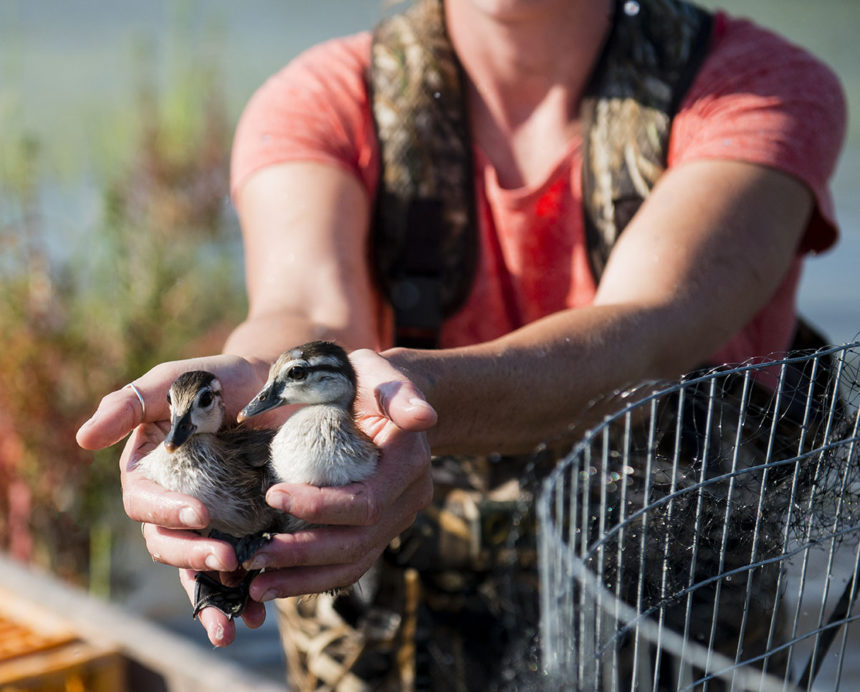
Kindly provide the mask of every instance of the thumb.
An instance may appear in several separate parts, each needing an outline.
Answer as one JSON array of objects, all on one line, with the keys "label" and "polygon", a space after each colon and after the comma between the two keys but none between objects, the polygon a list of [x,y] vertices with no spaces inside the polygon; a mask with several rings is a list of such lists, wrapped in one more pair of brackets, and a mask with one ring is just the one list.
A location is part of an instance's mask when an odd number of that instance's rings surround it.
[{"label": "thumb", "polygon": [[367,394],[372,393],[379,412],[403,430],[415,432],[427,431],[437,423],[437,414],[418,387],[400,370],[393,365],[384,357],[369,349],[359,349],[351,353],[350,357],[358,375],[360,389],[365,385]]},{"label": "thumb", "polygon": [[[129,386],[104,396],[93,416],[80,427],[76,435],[76,441],[84,449],[95,450],[107,447],[121,440],[140,423],[144,422],[146,412],[144,394],[138,394]],[[137,392],[141,391],[138,387]]]},{"label": "thumb", "polygon": [[401,429],[415,432],[426,431],[435,425],[437,421],[437,413],[414,384],[407,380],[385,382],[377,386],[375,392],[377,401],[381,412]]}]

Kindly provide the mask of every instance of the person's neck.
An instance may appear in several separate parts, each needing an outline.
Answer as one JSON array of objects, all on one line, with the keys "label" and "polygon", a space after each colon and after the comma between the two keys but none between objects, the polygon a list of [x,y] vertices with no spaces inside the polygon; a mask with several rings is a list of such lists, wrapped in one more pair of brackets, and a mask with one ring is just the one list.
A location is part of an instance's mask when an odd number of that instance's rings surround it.
[{"label": "person's neck", "polygon": [[558,147],[569,141],[578,126],[579,102],[600,52],[611,23],[612,0],[544,0],[528,7],[511,9],[501,0],[446,0],[446,17],[450,38],[467,76],[470,114],[475,139],[495,165],[501,182],[505,187],[517,187],[535,181],[555,159]]}]

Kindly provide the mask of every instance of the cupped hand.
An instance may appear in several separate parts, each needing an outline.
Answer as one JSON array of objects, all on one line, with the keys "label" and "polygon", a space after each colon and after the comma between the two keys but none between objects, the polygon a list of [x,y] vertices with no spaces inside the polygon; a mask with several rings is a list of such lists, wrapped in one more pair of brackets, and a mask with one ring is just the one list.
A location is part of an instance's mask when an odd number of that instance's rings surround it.
[{"label": "cupped hand", "polygon": [[[433,488],[430,473],[430,449],[424,432],[436,423],[436,413],[413,384],[384,358],[369,350],[359,350],[349,355],[358,375],[357,422],[381,450],[377,472],[366,481],[345,486],[321,488],[299,484],[277,484],[268,491],[267,499],[272,506],[323,527],[304,530],[293,534],[278,534],[243,566],[249,569],[266,568],[250,585],[251,603],[289,596],[319,593],[353,584],[369,569],[391,541],[413,522],[418,512],[430,503]],[[214,644],[229,631],[230,623],[218,612],[208,608],[201,620]]]},{"label": "cupped hand", "polygon": [[[143,406],[133,390],[127,387],[105,395],[93,416],[78,430],[77,441],[85,449],[99,449],[116,443],[131,432],[120,459],[120,467],[124,507],[129,517],[142,523],[144,537],[153,560],[182,568],[180,576],[186,589],[195,571],[230,572],[238,567],[234,549],[225,542],[202,537],[195,531],[209,525],[208,509],[195,498],[166,490],[135,471],[136,462],[163,441],[170,426],[167,393],[172,382],[182,373],[192,370],[207,370],[217,375],[223,384],[226,414],[233,417],[254,395],[265,380],[266,370],[238,357],[225,355],[171,362],[158,365],[133,383],[143,398]],[[235,635],[235,625],[226,622],[206,628],[214,645],[227,645]],[[265,617],[264,608],[259,604],[250,604],[243,615],[248,626],[259,626]],[[199,616],[204,625],[213,619],[214,609],[207,608]]]}]

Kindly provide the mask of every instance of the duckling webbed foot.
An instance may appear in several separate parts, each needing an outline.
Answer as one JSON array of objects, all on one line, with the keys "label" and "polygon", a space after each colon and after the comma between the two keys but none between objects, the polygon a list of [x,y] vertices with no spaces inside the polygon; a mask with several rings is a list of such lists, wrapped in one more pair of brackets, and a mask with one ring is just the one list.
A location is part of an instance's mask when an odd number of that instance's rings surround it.
[{"label": "duckling webbed foot", "polygon": [[199,612],[207,607],[213,607],[219,610],[231,620],[241,615],[245,608],[249,597],[249,584],[257,572],[247,574],[240,583],[234,586],[227,586],[205,573],[197,573],[192,617],[196,619]]},{"label": "duckling webbed foot", "polygon": [[[207,607],[214,607],[231,619],[240,616],[246,607],[249,596],[249,586],[254,577],[258,574],[259,569],[247,573],[237,585],[229,586],[223,584],[215,578],[201,572],[196,575],[193,616],[195,618],[201,610]],[[253,556],[257,551],[271,540],[274,535],[270,532],[259,532],[238,538],[216,530],[211,530],[208,537],[226,541],[232,545],[240,565]]]},{"label": "duckling webbed foot", "polygon": [[259,532],[257,533],[244,536],[235,543],[234,548],[238,561],[241,565],[253,556],[262,547],[272,540],[274,534],[270,532]]},{"label": "duckling webbed foot", "polygon": [[249,559],[261,548],[269,542],[273,538],[274,534],[268,531],[262,531],[252,534],[245,535],[240,538],[212,529],[209,533],[209,537],[227,542],[233,547],[240,565]]}]

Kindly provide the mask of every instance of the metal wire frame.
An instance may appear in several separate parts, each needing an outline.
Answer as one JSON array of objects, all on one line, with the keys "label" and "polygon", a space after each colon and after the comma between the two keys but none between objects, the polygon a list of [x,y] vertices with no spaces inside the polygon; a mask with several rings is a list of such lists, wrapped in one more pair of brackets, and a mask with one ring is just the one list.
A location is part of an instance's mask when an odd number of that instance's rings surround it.
[{"label": "metal wire frame", "polygon": [[860,342],[709,373],[638,392],[636,400],[592,429],[546,479],[537,502],[541,596],[541,650],[549,687],[595,690],[733,689],[748,690],[812,689],[817,678],[823,689],[838,689],[847,662],[848,625],[860,616],[853,613],[860,563],[860,380]]}]

